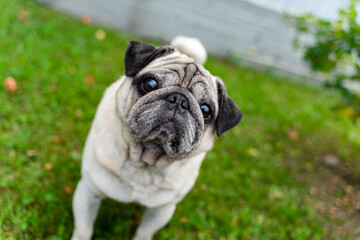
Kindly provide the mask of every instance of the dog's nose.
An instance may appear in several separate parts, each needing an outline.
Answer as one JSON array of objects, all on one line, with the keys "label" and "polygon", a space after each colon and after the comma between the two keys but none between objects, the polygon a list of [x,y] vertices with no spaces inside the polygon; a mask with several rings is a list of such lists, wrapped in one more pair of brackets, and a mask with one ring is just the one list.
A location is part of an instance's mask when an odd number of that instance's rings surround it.
[{"label": "dog's nose", "polygon": [[174,110],[174,109],[181,114],[185,112],[185,110],[188,110],[189,108],[189,103],[188,101],[183,95],[175,93],[170,95],[165,99],[169,102],[168,106],[170,110]]}]

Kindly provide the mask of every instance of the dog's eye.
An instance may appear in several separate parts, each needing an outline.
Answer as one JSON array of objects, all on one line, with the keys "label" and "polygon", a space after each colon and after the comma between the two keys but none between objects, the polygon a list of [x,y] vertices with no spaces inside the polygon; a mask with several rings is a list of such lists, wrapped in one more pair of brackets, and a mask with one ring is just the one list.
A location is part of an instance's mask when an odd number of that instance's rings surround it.
[{"label": "dog's eye", "polygon": [[211,108],[206,104],[202,104],[200,107],[203,114],[204,119],[209,119],[211,115]]},{"label": "dog's eye", "polygon": [[157,89],[158,87],[158,82],[154,79],[148,77],[144,79],[141,85],[144,92],[147,93]]}]

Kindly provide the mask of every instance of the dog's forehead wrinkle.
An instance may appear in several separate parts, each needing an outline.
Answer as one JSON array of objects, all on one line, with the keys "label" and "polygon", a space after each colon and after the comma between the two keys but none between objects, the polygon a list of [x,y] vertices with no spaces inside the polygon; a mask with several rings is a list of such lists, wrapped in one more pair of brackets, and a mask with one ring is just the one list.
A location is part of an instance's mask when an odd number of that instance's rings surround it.
[{"label": "dog's forehead wrinkle", "polygon": [[176,73],[178,77],[178,83],[180,83],[184,77],[185,77],[186,73],[183,66],[185,65],[182,64],[174,64],[167,66],[167,69],[169,69]]},{"label": "dog's forehead wrinkle", "polygon": [[141,72],[141,75],[145,75],[150,73],[155,75],[156,78],[160,81],[166,86],[175,85],[179,85],[179,84],[184,77],[185,76],[185,72],[182,66],[182,64],[175,64],[177,65],[172,65],[165,68],[158,69],[154,68],[147,68],[146,71]]},{"label": "dog's forehead wrinkle", "polygon": [[149,64],[148,66],[159,68],[170,65],[175,64],[186,64],[195,63],[195,61],[191,58],[185,55],[175,52],[173,53],[156,59],[150,63]]},{"label": "dog's forehead wrinkle", "polygon": [[174,68],[170,68],[169,70],[176,74],[177,78],[177,82],[180,82],[180,78],[181,79],[184,77],[185,73],[183,70],[184,69]]},{"label": "dog's forehead wrinkle", "polygon": [[160,67],[170,62],[177,61],[178,61],[179,56],[180,55],[175,52],[172,54],[170,54],[163,57],[158,58],[149,63],[148,67],[149,66],[156,68]]},{"label": "dog's forehead wrinkle", "polygon": [[184,65],[184,69],[185,75],[182,80],[180,85],[184,86],[186,89],[189,86],[191,81],[194,76],[196,71],[197,71],[197,68],[195,64],[189,64],[185,66]]},{"label": "dog's forehead wrinkle", "polygon": [[154,73],[162,83],[164,87],[165,86],[177,85],[189,90],[191,89],[193,85],[199,82],[206,83],[210,91],[216,91],[214,80],[212,75],[201,65],[196,63],[190,58],[175,54],[173,57],[167,56],[157,59],[142,70],[140,74],[150,73]]},{"label": "dog's forehead wrinkle", "polygon": [[213,99],[216,99],[216,93],[213,91],[212,90],[211,84],[207,84],[202,81],[199,80],[193,84],[190,90],[193,95],[194,95],[196,99],[199,103],[204,102],[208,103],[213,102]]}]

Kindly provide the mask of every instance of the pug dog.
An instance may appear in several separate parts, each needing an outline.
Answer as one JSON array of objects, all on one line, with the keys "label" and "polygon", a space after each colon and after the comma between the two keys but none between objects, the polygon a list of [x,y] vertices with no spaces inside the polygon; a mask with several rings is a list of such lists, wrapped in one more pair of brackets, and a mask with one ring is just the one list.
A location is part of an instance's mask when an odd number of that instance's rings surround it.
[{"label": "pug dog", "polygon": [[166,225],[172,217],[176,206],[193,187],[199,173],[199,169],[206,153],[212,148],[216,132],[218,137],[239,123],[242,119],[242,115],[235,103],[227,94],[223,81],[218,77],[211,75],[201,64],[206,56],[206,51],[198,40],[184,37],[177,40],[174,45],[158,47],[130,40],[125,56],[125,75],[108,87],[99,105],[84,147],[80,180],[73,197],[74,229],[72,240],[86,240],[92,238],[94,222],[102,199],[109,198],[124,203],[135,202],[146,207],[133,240],[151,240],[154,233]]}]

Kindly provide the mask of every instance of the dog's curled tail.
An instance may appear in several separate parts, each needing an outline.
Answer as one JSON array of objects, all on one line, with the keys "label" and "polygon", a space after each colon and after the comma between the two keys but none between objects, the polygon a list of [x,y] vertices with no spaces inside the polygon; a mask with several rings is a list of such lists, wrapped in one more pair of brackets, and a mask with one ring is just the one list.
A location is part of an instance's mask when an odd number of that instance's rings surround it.
[{"label": "dog's curled tail", "polygon": [[206,50],[204,46],[199,39],[183,36],[177,36],[171,41],[171,45],[178,49],[180,52],[192,58],[198,63],[203,64],[205,63],[207,58],[207,54]]}]

